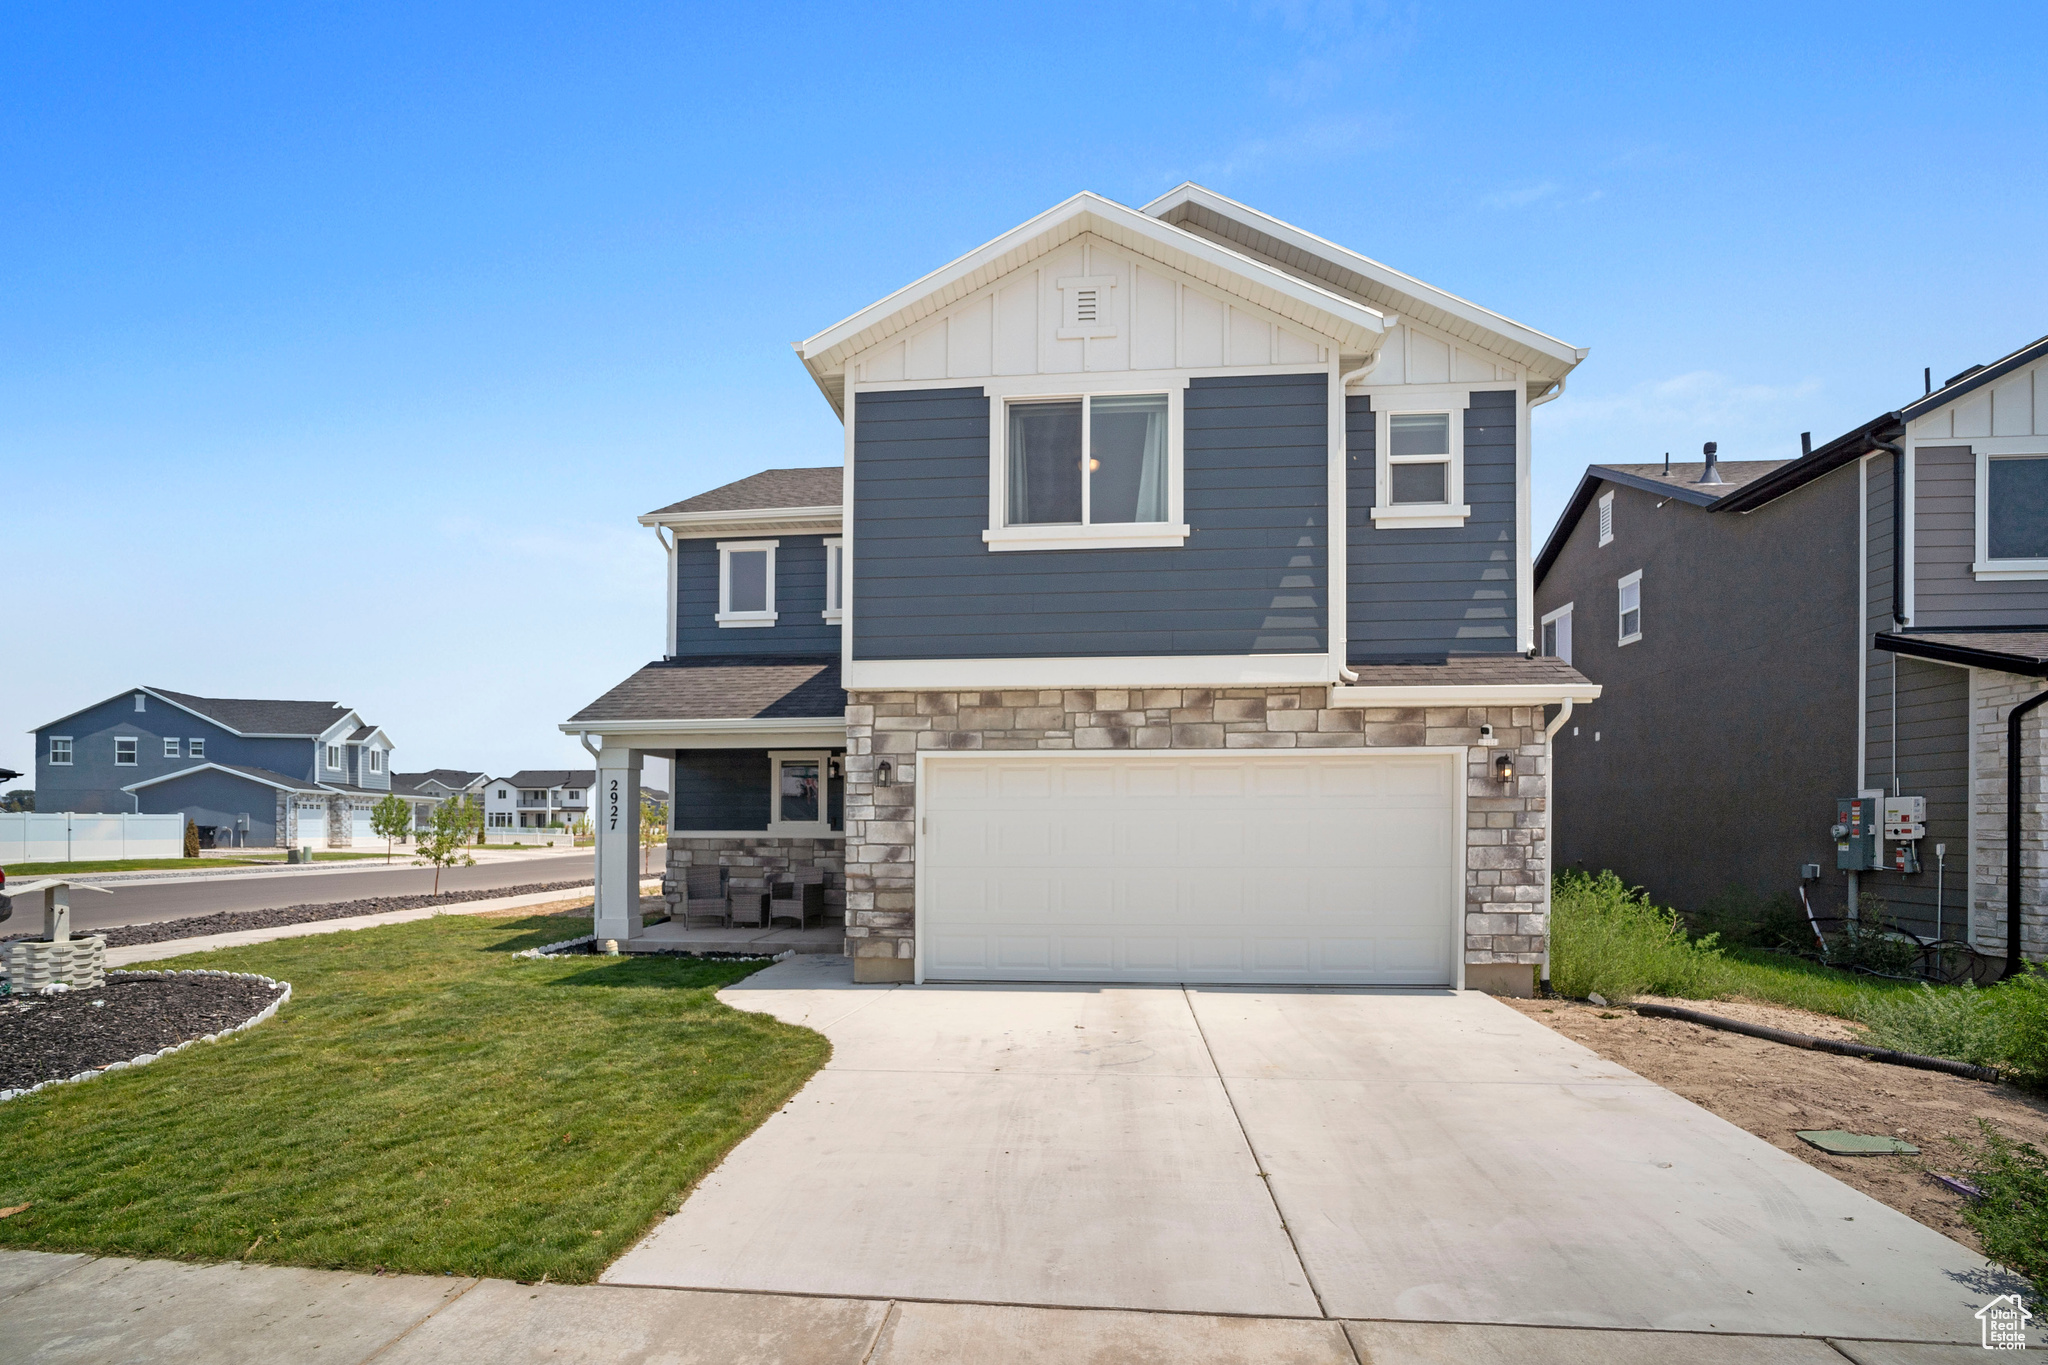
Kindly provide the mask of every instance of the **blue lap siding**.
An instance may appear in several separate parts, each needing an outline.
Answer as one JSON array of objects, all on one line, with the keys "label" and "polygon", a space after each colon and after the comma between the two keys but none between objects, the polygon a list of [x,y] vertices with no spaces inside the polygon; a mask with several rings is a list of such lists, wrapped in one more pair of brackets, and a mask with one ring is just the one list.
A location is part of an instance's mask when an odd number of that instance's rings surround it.
[{"label": "blue lap siding", "polygon": [[776,541],[774,596],[777,620],[771,627],[723,627],[715,619],[719,606],[718,540],[754,539],[743,534],[678,541],[677,648],[679,656],[734,655],[814,656],[838,654],[840,647],[840,626],[824,620],[827,579],[824,536],[762,534],[759,539]]},{"label": "blue lap siding", "polygon": [[1516,399],[1513,391],[1474,391],[1464,415],[1464,494],[1472,513],[1463,527],[1423,529],[1377,528],[1370,515],[1375,496],[1375,424],[1367,397],[1347,397],[1348,653],[1351,662],[1492,652],[1514,653],[1517,645],[1516,595],[1520,550],[1516,543]]},{"label": "blue lap siding", "polygon": [[[672,755],[671,833],[681,836],[697,832],[766,831],[771,819],[771,779],[769,749],[712,749],[675,751]],[[827,778],[827,816],[832,829],[843,829],[843,778]]]},{"label": "blue lap siding", "polygon": [[1193,379],[1184,399],[1186,544],[1170,548],[992,552],[981,538],[989,516],[989,404],[980,387],[859,394],[855,400],[854,526],[856,548],[853,657],[862,660],[1293,653],[1322,651],[1327,645],[1328,375],[1313,373]]}]

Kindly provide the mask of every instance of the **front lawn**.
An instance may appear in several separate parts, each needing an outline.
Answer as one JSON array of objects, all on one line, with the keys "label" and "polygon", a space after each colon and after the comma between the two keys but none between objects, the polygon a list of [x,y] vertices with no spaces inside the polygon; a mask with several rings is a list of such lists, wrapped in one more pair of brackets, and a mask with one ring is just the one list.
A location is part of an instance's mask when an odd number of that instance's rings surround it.
[{"label": "front lawn", "polygon": [[0,1104],[0,1207],[30,1206],[0,1222],[0,1247],[126,1255],[587,1282],[679,1201],[697,1179],[798,1089],[830,1053],[821,1035],[719,1004],[712,992],[762,965],[647,957],[514,960],[513,952],[588,931],[588,920],[558,916],[495,920],[450,916],[344,935],[302,938],[173,960],[171,965],[257,972],[293,983],[293,999],[275,1019],[221,1044],[194,1047],[154,1064]]}]

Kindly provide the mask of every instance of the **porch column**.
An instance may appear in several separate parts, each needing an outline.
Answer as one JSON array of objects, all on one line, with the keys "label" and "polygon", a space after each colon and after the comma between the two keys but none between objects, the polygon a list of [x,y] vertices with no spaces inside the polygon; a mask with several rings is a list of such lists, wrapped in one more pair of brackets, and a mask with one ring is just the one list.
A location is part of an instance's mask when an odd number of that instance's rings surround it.
[{"label": "porch column", "polygon": [[641,935],[638,873],[641,751],[607,745],[598,752],[597,790],[594,808],[596,883],[594,933],[600,947],[607,938],[623,942]]}]

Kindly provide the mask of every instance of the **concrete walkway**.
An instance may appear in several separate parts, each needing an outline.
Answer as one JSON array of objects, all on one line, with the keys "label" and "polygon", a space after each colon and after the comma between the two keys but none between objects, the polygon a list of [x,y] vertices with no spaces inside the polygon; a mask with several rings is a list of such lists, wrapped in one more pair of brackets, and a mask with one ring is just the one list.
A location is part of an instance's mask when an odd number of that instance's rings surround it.
[{"label": "concrete walkway", "polygon": [[726,990],[724,1000],[821,1030],[835,1045],[829,1065],[706,1178],[682,1209],[605,1272],[605,1283],[700,1289],[1312,1319],[1443,1322],[1947,1342],[1977,1340],[1976,1308],[2012,1285],[1967,1249],[1482,995],[1450,992],[1033,986],[856,987],[843,958],[794,958]]},{"label": "concrete walkway", "polygon": [[1896,1343],[1870,1340],[1158,1313],[588,1286],[525,1285],[503,1280],[370,1275],[233,1264],[214,1265],[0,1251],[0,1365],[259,1365],[311,1361],[326,1365],[771,1365],[1252,1365],[1637,1365],[1944,1365],[1986,1359],[1979,1346]]}]

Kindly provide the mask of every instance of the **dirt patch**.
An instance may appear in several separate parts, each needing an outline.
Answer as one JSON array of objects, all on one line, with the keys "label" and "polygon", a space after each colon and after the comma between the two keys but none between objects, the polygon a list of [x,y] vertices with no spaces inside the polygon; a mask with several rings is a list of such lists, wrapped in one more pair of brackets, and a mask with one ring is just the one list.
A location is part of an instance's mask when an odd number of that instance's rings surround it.
[{"label": "dirt patch", "polygon": [[478,912],[474,917],[481,920],[518,919],[531,917],[580,915],[587,918],[593,904],[593,899],[587,895],[581,898],[541,904],[536,906]]},{"label": "dirt patch", "polygon": [[[1685,1098],[1974,1250],[1982,1250],[1960,1213],[1964,1198],[1933,1181],[1927,1172],[1953,1173],[1960,1163],[1951,1139],[1976,1140],[1980,1116],[2010,1137],[2048,1148],[2048,1100],[2011,1087],[1800,1049],[1687,1023],[1569,1001],[1508,999],[1503,1002],[1609,1059]],[[1838,1018],[1748,1001],[1678,1002],[1704,1012],[1806,1034],[1853,1039],[1861,1032]],[[1832,1157],[1804,1144],[1794,1131],[1834,1129],[1902,1137],[1923,1149],[1920,1156]]]},{"label": "dirt patch", "polygon": [[205,976],[178,976],[162,979],[114,977],[98,988],[59,993],[0,998],[0,1090],[25,1088],[155,1052],[184,1041],[243,1025],[281,995],[282,989],[251,980]]}]

